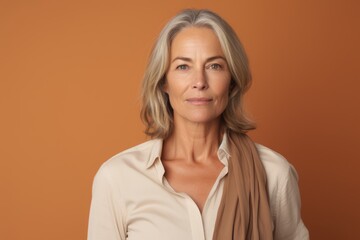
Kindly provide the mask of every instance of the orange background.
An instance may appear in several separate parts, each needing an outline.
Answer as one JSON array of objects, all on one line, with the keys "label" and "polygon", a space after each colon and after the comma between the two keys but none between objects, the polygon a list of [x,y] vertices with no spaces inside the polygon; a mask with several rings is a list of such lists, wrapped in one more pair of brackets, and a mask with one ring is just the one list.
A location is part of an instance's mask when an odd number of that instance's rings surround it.
[{"label": "orange background", "polygon": [[282,153],[298,169],[303,205],[303,218],[310,231],[312,239],[360,239],[360,206],[359,138],[360,68],[359,5],[356,0],[290,1],[286,0],[196,1],[163,0],[141,1],[100,0],[96,1],[12,1],[0,0],[0,135],[1,173],[0,238],[5,240],[77,240],[86,238],[87,222],[93,177],[102,162],[118,152],[145,140],[142,123],[139,119],[139,89],[147,58],[155,38],[167,20],[181,9],[191,7],[212,9],[225,18],[234,28],[244,44],[250,59],[254,83],[246,99],[247,108],[258,124],[258,129],[251,134],[255,140]]}]

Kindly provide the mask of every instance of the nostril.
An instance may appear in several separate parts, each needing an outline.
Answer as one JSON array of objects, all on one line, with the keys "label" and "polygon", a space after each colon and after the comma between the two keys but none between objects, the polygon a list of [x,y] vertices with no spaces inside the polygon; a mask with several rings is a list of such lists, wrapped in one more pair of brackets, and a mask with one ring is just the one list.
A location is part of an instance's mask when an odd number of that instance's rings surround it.
[{"label": "nostril", "polygon": [[204,90],[208,88],[208,87],[206,83],[200,83],[202,84],[197,84],[193,85],[192,89],[193,88],[200,89],[200,90]]}]

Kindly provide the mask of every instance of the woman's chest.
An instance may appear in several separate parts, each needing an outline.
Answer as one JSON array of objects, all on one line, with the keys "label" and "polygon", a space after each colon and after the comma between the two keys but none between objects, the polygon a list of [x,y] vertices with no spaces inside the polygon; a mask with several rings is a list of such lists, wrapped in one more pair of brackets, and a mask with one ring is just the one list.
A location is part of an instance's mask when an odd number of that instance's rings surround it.
[{"label": "woman's chest", "polygon": [[154,239],[160,240],[165,239],[171,239],[178,240],[189,239],[200,240],[211,239],[217,212],[217,209],[221,199],[222,193],[222,188],[217,187],[211,196],[207,196],[206,203],[202,213],[193,199],[188,194],[175,192],[164,177],[162,182],[152,179],[148,179],[145,181],[131,181],[125,186],[120,187],[122,196],[119,200],[124,204],[125,213],[119,212],[119,215],[125,219],[125,230],[127,234],[127,239],[133,240]]},{"label": "woman's chest", "polygon": [[188,195],[196,204],[201,212],[202,211],[210,193],[215,184],[218,178],[220,173],[224,166],[217,161],[218,164],[209,165],[193,164],[178,164],[171,161],[163,162],[165,170],[165,178],[168,183],[173,190],[178,193],[184,193]]}]

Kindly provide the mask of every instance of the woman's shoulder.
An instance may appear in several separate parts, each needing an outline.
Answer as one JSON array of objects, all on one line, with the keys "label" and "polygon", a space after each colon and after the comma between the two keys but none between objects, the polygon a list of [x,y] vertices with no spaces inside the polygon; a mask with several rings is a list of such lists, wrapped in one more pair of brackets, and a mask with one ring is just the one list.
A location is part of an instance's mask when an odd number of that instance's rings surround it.
[{"label": "woman's shoulder", "polygon": [[279,180],[281,178],[285,180],[290,175],[288,174],[295,175],[296,179],[297,178],[297,174],[294,168],[284,156],[277,152],[263,145],[256,143],[257,151],[258,149],[259,156],[263,164],[265,170],[267,174],[267,177],[271,182]]},{"label": "woman's shoulder", "polygon": [[101,168],[112,169],[117,169],[121,168],[124,169],[124,167],[129,166],[137,168],[145,168],[148,163],[151,159],[151,158],[155,157],[161,153],[162,141],[161,139],[152,139],[122,151],[113,156],[107,160],[102,164]]},{"label": "woman's shoulder", "polygon": [[300,209],[301,205],[300,194],[298,184],[298,176],[294,167],[288,162],[286,158],[277,152],[269,148],[259,144],[256,144],[259,154],[267,175],[267,184],[269,197],[270,207],[275,227],[275,239],[309,239],[309,234],[301,219]]}]

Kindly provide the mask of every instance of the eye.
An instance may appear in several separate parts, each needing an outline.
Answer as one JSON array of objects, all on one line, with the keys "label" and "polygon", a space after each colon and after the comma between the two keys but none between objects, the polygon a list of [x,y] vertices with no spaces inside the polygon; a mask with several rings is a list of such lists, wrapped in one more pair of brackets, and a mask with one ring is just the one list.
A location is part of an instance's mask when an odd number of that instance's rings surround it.
[{"label": "eye", "polygon": [[177,66],[176,69],[179,70],[187,70],[189,68],[186,64],[182,64],[182,65]]},{"label": "eye", "polygon": [[219,64],[215,63],[211,64],[206,68],[216,70],[221,70],[222,68],[223,67]]}]

